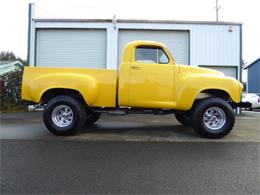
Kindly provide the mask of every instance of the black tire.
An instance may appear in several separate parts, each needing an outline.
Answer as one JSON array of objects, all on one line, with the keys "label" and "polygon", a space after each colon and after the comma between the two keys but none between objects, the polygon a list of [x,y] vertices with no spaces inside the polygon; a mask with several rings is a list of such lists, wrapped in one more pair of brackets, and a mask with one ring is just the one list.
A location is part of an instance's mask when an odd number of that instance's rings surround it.
[{"label": "black tire", "polygon": [[[43,114],[43,118],[45,125],[50,132],[58,136],[67,136],[75,134],[77,131],[81,129],[84,124],[84,120],[86,116],[86,113],[82,103],[75,98],[73,98],[69,96],[60,95],[55,97],[48,102],[46,106]],[[65,122],[63,121],[67,121],[67,124],[61,124]]]},{"label": "black tire", "polygon": [[177,111],[179,112],[175,112],[175,116],[178,121],[183,125],[186,126],[190,126],[191,124],[190,112],[189,112]]},{"label": "black tire", "polygon": [[87,111],[86,116],[85,122],[85,126],[87,126],[93,124],[100,118],[101,115],[102,114],[91,111]]},{"label": "black tire", "polygon": [[[192,113],[191,118],[192,126],[198,134],[199,134],[203,137],[208,138],[221,138],[228,134],[232,129],[234,125],[235,121],[235,116],[234,112],[232,108],[227,102],[222,99],[214,97],[209,97],[211,98],[206,98],[199,101],[195,103]],[[213,122],[214,123],[219,126],[218,127],[214,126]]]}]

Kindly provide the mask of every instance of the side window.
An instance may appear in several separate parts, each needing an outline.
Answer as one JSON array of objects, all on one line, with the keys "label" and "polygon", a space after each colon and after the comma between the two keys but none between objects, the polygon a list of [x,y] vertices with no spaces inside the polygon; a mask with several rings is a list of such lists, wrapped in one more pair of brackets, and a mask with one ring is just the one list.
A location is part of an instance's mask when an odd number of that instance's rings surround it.
[{"label": "side window", "polygon": [[137,47],[135,51],[135,61],[137,62],[148,63],[161,64],[165,64],[169,63],[169,59],[165,52],[164,52],[162,48],[150,47]]}]

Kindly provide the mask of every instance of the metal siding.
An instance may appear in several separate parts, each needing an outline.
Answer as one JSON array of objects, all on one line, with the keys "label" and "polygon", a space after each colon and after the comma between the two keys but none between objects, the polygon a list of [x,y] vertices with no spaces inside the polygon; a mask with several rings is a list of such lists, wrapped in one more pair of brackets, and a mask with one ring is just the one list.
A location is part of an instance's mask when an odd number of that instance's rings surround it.
[{"label": "metal siding", "polygon": [[[220,25],[212,23],[213,24],[194,23],[165,23],[161,22],[155,23],[138,23],[138,21],[130,23],[126,22],[122,22],[113,24],[109,22],[99,23],[94,21],[90,22],[78,21],[79,22],[51,21],[39,21],[33,22],[35,28],[40,29],[56,28],[57,29],[80,29],[84,30],[93,29],[100,29],[105,28],[111,31],[107,36],[107,42],[108,46],[107,51],[107,68],[112,68],[116,69],[117,65],[118,57],[116,54],[120,44],[117,44],[115,40],[119,39],[118,31],[129,30],[138,30],[143,31],[143,29],[150,31],[189,31],[189,61],[190,65],[195,66],[203,64],[215,66],[215,65],[222,66],[237,66],[239,74],[241,69],[240,62],[240,25],[231,23],[227,23]],[[31,44],[31,59],[35,58],[35,52],[33,41]],[[33,39],[35,35],[35,31],[32,30],[31,39]],[[233,29],[232,32],[228,32],[231,25]]]},{"label": "metal siding", "polygon": [[[143,29],[154,31],[153,30],[180,31],[184,30],[190,32],[189,36],[190,40],[189,47],[190,45],[190,65],[197,66],[203,64],[211,65],[230,66],[236,66],[241,68],[240,63],[240,25],[232,24],[219,25],[215,24],[192,24],[160,23],[137,23],[118,23],[117,25],[119,29],[130,29],[134,30]],[[230,27],[232,28],[232,32],[228,32]]]},{"label": "metal siding", "polygon": [[37,31],[36,61],[36,66],[67,67],[76,67],[99,68],[106,68],[106,30],[88,29],[82,30],[84,29],[41,29]]},{"label": "metal siding", "polygon": [[168,48],[171,53],[175,59],[177,63],[185,64],[189,64],[189,31],[159,30],[119,30],[119,59],[121,59],[123,49],[128,42],[136,40],[143,40],[158,41],[164,43]]},{"label": "metal siding", "polygon": [[260,61],[259,61],[255,64],[254,64],[249,67],[248,68],[248,92],[251,93],[255,93],[260,94]]},{"label": "metal siding", "polygon": [[202,64],[213,65],[234,66],[232,65],[240,66],[240,39],[239,32],[240,34],[239,26],[232,26],[233,30],[234,31],[230,32],[229,31],[230,26],[226,25],[220,25],[222,26],[214,25],[200,25],[194,26],[194,24],[191,28],[191,35],[190,33],[191,39],[191,64],[196,65]]}]

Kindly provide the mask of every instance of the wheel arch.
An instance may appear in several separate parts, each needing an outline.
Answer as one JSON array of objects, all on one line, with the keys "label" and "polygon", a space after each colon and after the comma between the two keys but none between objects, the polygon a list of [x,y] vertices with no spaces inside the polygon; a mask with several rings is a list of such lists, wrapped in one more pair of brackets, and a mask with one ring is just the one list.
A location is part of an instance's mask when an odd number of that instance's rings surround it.
[{"label": "wheel arch", "polygon": [[51,88],[44,91],[41,96],[41,101],[40,99],[41,104],[46,104],[53,98],[60,95],[64,95],[72,97],[77,99],[85,106],[87,106],[87,103],[80,91],[74,89],[68,88]]},{"label": "wheel arch", "polygon": [[217,89],[212,88],[208,89],[205,89],[201,91],[196,94],[195,100],[202,99],[206,97],[218,97],[225,100],[231,100],[232,98],[228,92],[222,89]]}]

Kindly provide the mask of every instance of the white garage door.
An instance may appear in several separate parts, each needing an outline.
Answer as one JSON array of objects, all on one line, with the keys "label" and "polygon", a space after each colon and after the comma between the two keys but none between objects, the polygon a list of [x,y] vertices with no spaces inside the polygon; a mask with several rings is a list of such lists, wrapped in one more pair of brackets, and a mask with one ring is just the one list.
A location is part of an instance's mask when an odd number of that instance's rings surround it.
[{"label": "white garage door", "polygon": [[73,29],[41,29],[37,30],[36,55],[36,65],[39,66],[64,67],[75,67],[98,68],[106,68],[106,30],[98,30],[94,29],[89,30]]},{"label": "white garage door", "polygon": [[139,40],[143,40],[158,41],[164,43],[170,51],[177,63],[184,64],[189,64],[189,31],[183,31],[161,30],[120,30],[119,33],[119,63],[121,60],[122,52],[126,44],[131,41]]},{"label": "white garage door", "polygon": [[222,72],[226,75],[224,76],[234,77],[232,78],[237,78],[237,67],[227,66],[199,66],[202,67],[208,68]]}]

